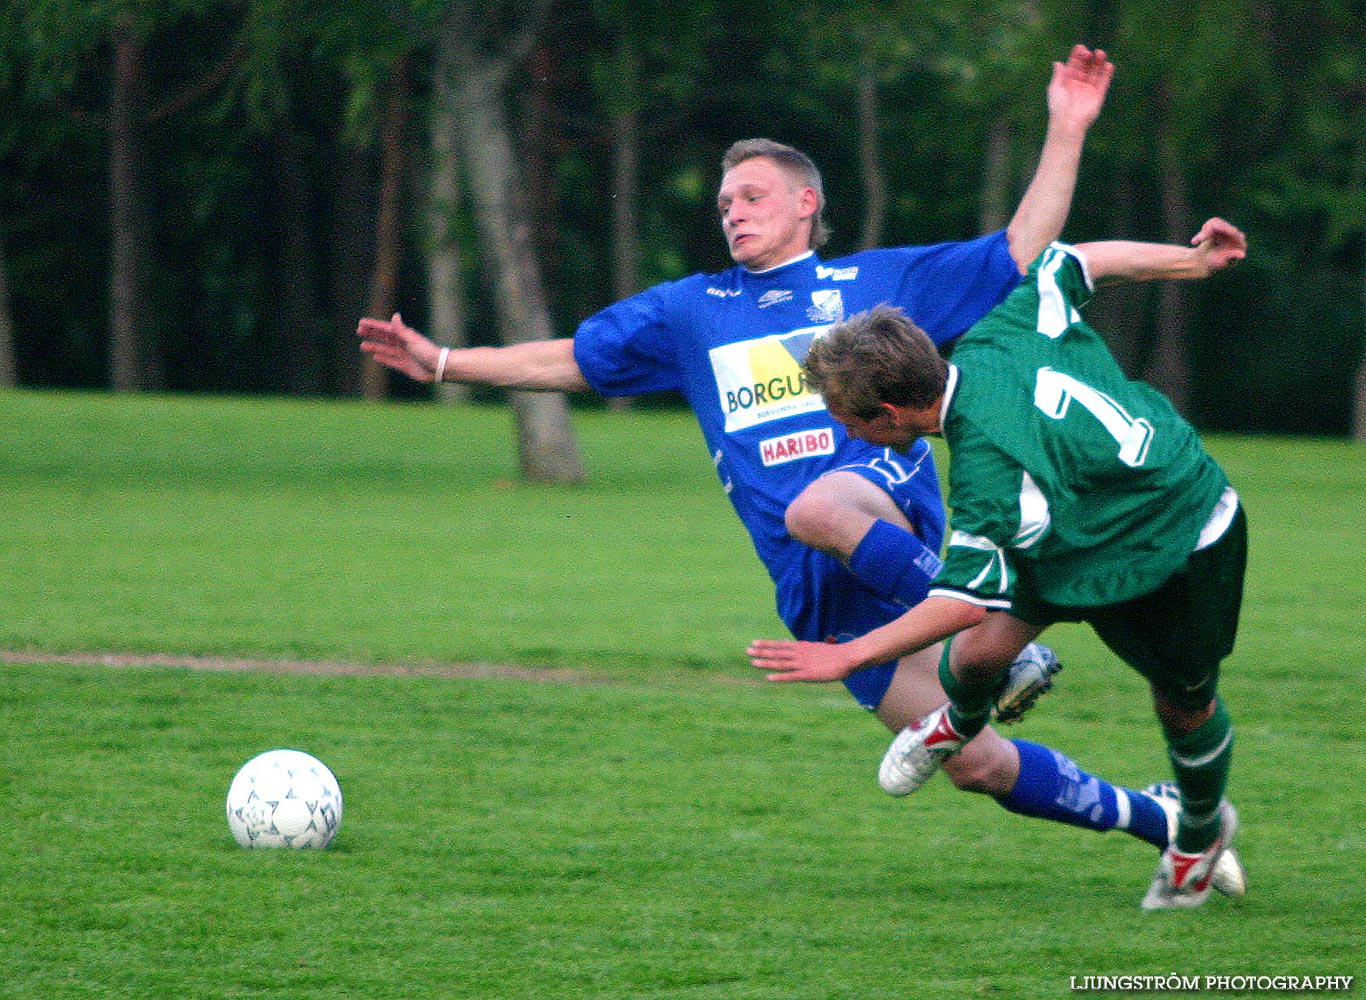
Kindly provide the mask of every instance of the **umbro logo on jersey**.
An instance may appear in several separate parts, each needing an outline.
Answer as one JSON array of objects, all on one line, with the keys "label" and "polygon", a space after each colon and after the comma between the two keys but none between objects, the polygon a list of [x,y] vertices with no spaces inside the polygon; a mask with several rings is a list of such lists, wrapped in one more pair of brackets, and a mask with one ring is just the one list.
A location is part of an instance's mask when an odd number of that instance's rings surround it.
[{"label": "umbro logo on jersey", "polygon": [[707,287],[706,293],[712,296],[725,299],[737,297],[742,294],[742,290],[738,289],[727,289],[715,287]]},{"label": "umbro logo on jersey", "polygon": [[816,268],[816,275],[819,280],[850,281],[857,279],[859,266],[837,267],[830,267],[819,265]]},{"label": "umbro logo on jersey", "polygon": [[769,306],[791,300],[794,293],[790,290],[785,290],[773,289],[760,296],[758,302],[760,308],[765,308]]}]

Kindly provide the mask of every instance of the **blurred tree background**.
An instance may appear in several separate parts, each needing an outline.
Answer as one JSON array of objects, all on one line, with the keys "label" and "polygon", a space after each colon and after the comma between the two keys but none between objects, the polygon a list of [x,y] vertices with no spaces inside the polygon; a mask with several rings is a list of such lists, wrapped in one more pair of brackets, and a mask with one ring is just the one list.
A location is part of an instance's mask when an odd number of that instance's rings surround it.
[{"label": "blurred tree background", "polygon": [[1119,68],[1104,112],[1091,134],[1066,240],[1112,236],[1184,242],[1210,214],[1232,219],[1250,235],[1251,259],[1218,282],[1106,290],[1096,317],[1131,373],[1161,386],[1204,429],[1366,437],[1366,12],[1360,2],[1283,0],[1033,0],[793,0],[771,8],[729,0],[697,0],[681,8],[661,0],[259,0],[0,0],[0,385],[418,398],[432,390],[363,365],[353,337],[358,316],[395,312],[447,343],[492,343],[571,333],[580,318],[620,296],[658,281],[728,266],[713,207],[721,152],[734,139],[762,134],[804,148],[824,170],[835,232],[827,257],[862,247],[960,239],[1005,223],[1042,145],[1048,67],[1077,41],[1107,49]]}]

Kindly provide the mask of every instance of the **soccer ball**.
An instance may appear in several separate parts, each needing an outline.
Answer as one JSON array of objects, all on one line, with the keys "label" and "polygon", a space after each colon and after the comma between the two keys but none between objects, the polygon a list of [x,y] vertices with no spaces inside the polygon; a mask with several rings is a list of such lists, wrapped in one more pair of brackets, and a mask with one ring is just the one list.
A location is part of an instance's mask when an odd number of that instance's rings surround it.
[{"label": "soccer ball", "polygon": [[333,773],[318,759],[306,753],[290,749],[277,749],[260,754],[244,764],[231,783],[226,800],[227,821],[232,834],[239,845],[249,848],[326,848],[335,836],[342,818],[343,803],[341,790]]}]

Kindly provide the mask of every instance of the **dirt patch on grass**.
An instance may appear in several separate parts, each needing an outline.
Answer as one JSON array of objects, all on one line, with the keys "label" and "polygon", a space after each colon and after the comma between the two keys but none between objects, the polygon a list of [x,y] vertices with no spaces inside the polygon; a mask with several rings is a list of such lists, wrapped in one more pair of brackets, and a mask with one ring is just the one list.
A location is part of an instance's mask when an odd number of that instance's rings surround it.
[{"label": "dirt patch on grass", "polygon": [[353,661],[299,660],[276,660],[207,656],[188,656],[161,654],[146,655],[101,653],[48,654],[0,650],[0,664],[35,664],[58,663],[82,666],[101,666],[131,668],[171,668],[223,672],[268,672],[323,676],[412,676],[458,678],[503,678],[542,682],[588,684],[609,682],[607,678],[568,668],[531,668],[505,664],[424,662],[401,664],[378,664]]}]

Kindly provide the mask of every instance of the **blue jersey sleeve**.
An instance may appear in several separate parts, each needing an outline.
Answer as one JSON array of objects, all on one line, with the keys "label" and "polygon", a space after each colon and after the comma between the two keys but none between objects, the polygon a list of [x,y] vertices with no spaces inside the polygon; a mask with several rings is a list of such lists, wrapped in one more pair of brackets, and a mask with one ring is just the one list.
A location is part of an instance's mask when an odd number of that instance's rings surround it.
[{"label": "blue jersey sleeve", "polygon": [[1015,288],[1022,279],[1003,230],[973,240],[880,251],[869,251],[866,256],[874,261],[881,255],[907,257],[900,269],[900,283],[893,300],[938,344],[944,344],[960,336]]},{"label": "blue jersey sleeve", "polygon": [[607,396],[632,395],[680,388],[682,378],[676,354],[674,323],[670,316],[669,284],[652,288],[607,307],[582,322],[573,337],[575,359],[586,380],[595,391]]}]

